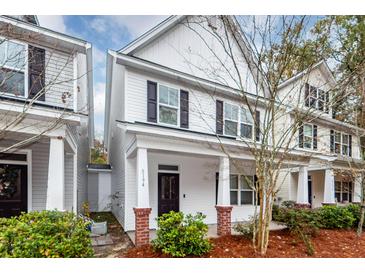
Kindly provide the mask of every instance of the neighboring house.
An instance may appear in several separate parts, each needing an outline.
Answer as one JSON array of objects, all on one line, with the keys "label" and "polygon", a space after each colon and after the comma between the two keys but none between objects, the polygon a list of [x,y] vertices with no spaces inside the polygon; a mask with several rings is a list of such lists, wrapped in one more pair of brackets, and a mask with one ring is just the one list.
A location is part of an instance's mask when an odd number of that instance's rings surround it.
[{"label": "neighboring house", "polygon": [[12,216],[24,211],[52,209],[77,211],[87,198],[87,164],[89,160],[89,152],[93,139],[93,103],[92,52],[91,43],[41,27],[36,16],[0,16],[0,127],[1,131],[0,146],[3,151],[0,155],[0,216]]},{"label": "neighboring house", "polygon": [[[299,166],[282,170],[281,177],[283,184],[278,195],[280,200],[294,200],[299,204],[303,204],[313,208],[319,207],[323,204],[331,204],[336,203],[343,204],[351,202],[361,202],[361,179],[359,172],[364,166],[361,153],[360,137],[364,135],[364,130],[355,126],[354,124],[346,123],[337,120],[335,112],[336,98],[332,98],[335,89],[338,85],[328,66],[325,61],[321,61],[309,69],[290,78],[279,86],[279,100],[289,107],[296,106],[305,113],[310,113],[299,129],[290,147],[298,151],[302,151],[303,156],[308,158]],[[282,128],[289,125],[294,112],[289,113],[282,122]]]},{"label": "neighboring house", "polygon": [[[255,59],[245,38],[233,16],[227,17],[235,28],[230,32],[222,34],[219,23],[214,16],[204,19],[194,16],[172,16],[118,51],[109,50],[107,57],[105,143],[112,168],[111,191],[113,195],[112,211],[127,232],[136,230],[136,245],[148,243],[148,229],[155,229],[157,225],[156,218],[162,214],[172,210],[187,213],[203,212],[207,224],[217,224],[218,235],[231,233],[231,222],[246,220],[255,210],[255,193],[250,186],[255,180],[255,160],[246,143],[261,142],[260,129],[265,111],[265,87],[259,89],[254,80],[261,76],[255,69]],[[293,160],[282,170],[280,178],[284,183],[279,200],[294,199],[302,205],[311,202],[315,205],[335,202],[335,196],[345,200],[345,191],[335,192],[332,168],[345,167],[345,162],[330,153],[330,133],[324,140],[314,136],[315,132],[330,130],[351,134],[353,127],[334,120],[329,118],[318,118],[318,125],[311,127],[311,139],[307,135],[309,128],[305,125],[303,140],[292,144]],[[258,103],[254,118],[248,111],[237,91],[241,90],[234,81],[240,74],[248,99]],[[327,67],[322,63],[309,72],[315,77],[308,81],[313,87],[323,88],[316,80],[322,77],[334,81]],[[221,41],[210,36],[216,31],[218,37],[226,37],[230,44],[231,52],[238,61],[236,70],[222,47]],[[359,159],[359,150],[356,140],[352,137],[352,143],[340,145],[355,159]],[[299,75],[281,85],[284,94],[287,87],[298,84]],[[290,110],[281,125],[290,123]],[[219,60],[226,60],[223,70],[221,63],[217,62],[217,55]],[[310,191],[307,183],[308,179],[313,183]],[[341,189],[346,189],[346,182],[341,182]],[[309,201],[308,192],[312,193],[314,199]],[[328,165],[316,166],[322,160]],[[285,174],[290,174],[287,180]]]}]

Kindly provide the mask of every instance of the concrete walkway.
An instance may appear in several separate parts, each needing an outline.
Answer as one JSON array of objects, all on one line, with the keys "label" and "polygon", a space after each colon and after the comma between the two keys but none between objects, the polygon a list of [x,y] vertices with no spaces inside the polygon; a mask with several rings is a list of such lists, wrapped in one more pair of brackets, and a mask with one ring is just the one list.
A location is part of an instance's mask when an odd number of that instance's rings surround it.
[{"label": "concrete walkway", "polygon": [[[212,224],[208,225],[208,230],[207,237],[210,238],[216,238],[218,237],[217,232],[217,225],[215,224]],[[283,225],[279,224],[275,222],[271,222],[270,225],[270,231],[281,230],[287,228]],[[128,231],[127,234],[133,243],[134,245],[135,243],[135,231]],[[151,229],[149,235],[150,233],[150,241],[156,238],[156,231],[155,229]],[[238,235],[240,234],[233,230],[234,223],[232,223],[232,235]]]}]

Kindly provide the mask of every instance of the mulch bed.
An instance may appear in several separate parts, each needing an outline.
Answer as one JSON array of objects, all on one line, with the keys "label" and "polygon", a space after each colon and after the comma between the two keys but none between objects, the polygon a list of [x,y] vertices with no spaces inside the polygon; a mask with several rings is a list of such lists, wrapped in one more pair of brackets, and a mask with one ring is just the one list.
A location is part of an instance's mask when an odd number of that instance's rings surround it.
[{"label": "mulch bed", "polygon": [[[293,258],[306,257],[329,258],[365,258],[365,234],[358,238],[354,230],[320,230],[317,236],[312,239],[315,250],[314,256],[307,255],[304,243],[291,235],[286,229],[279,231],[272,231],[270,234],[269,248],[265,257],[272,258]],[[209,258],[251,258],[262,257],[254,252],[251,241],[240,236],[223,236],[225,237],[214,238],[210,239],[214,246],[211,252],[203,256]],[[154,258],[158,257],[165,258],[170,257],[155,251],[149,246],[139,248],[132,248],[123,256],[131,258]]]}]

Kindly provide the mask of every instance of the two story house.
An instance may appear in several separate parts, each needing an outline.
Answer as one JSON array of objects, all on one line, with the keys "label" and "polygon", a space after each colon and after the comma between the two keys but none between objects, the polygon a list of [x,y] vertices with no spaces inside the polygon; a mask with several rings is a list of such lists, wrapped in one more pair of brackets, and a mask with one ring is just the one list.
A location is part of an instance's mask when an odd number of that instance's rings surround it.
[{"label": "two story house", "polygon": [[[262,138],[261,130],[267,116],[267,90],[264,81],[260,82],[260,75],[254,54],[234,16],[227,16],[222,19],[215,16],[171,16],[120,50],[116,51],[109,50],[107,56],[106,104],[105,125],[105,141],[112,170],[112,211],[126,231],[135,231],[135,242],[137,246],[147,243],[149,239],[149,230],[157,227],[156,217],[172,210],[187,213],[203,212],[207,224],[217,224],[218,235],[230,234],[232,221],[246,220],[255,213],[256,193],[251,187],[255,181],[256,165],[252,150],[252,144],[260,145]],[[315,206],[336,201],[335,178],[333,170],[345,165],[336,149],[337,139],[333,139],[334,152],[330,152],[330,135],[324,139],[317,139],[320,131],[333,130],[333,136],[341,131],[341,154],[347,153],[348,158],[360,159],[357,141],[349,135],[353,127],[339,122],[329,117],[317,117],[318,124],[303,124],[290,145],[291,160],[280,171],[281,189],[278,196],[282,200],[294,199],[302,205],[311,203]],[[313,78],[305,85],[308,90],[317,90],[309,108],[315,102],[318,111],[322,111],[321,102],[322,96],[318,89],[325,88],[316,81],[323,78],[334,80],[325,64],[321,63],[310,71],[290,79],[281,85],[279,95],[283,95],[290,89],[294,97],[299,94],[293,87],[301,91],[301,75],[313,74]],[[287,128],[292,118],[290,103],[295,99],[279,96],[278,100],[287,105],[279,130]],[[249,111],[248,106],[242,99],[242,90],[254,107],[254,111]],[[341,180],[341,200],[345,199],[346,182]]]},{"label": "two story house", "polygon": [[[314,208],[319,207],[323,204],[343,204],[361,201],[361,179],[360,172],[364,167],[364,162],[362,158],[360,139],[365,133],[364,129],[358,128],[354,119],[352,123],[346,123],[336,119],[335,108],[339,93],[339,86],[325,61],[321,61],[313,66],[285,81],[279,87],[278,100],[289,108],[298,109],[305,113],[304,118],[289,146],[294,150],[299,151],[308,159],[300,166],[282,169],[281,176],[283,183],[278,196],[279,201],[292,200],[299,204]],[[281,123],[284,128],[295,115],[290,110]]]},{"label": "two story house", "polygon": [[87,172],[86,167],[89,160],[89,151],[93,141],[93,109],[92,47],[90,43],[76,38],[41,27],[36,16],[0,16],[0,135],[0,217],[8,217],[35,210],[67,210],[76,212],[87,198]]}]

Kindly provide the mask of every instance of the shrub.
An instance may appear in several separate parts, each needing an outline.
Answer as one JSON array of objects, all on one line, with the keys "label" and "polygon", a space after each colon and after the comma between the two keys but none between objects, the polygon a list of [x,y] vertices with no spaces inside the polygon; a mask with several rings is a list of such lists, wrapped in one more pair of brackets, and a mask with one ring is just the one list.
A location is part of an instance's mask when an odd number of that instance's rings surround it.
[{"label": "shrub", "polygon": [[361,205],[359,204],[349,204],[349,205],[345,207],[347,208],[349,212],[350,211],[352,215],[355,219],[354,224],[354,226],[357,226],[360,220],[361,209]]},{"label": "shrub", "polygon": [[349,208],[349,206],[344,207],[338,206],[324,206],[317,210],[319,215],[322,227],[330,229],[337,228],[350,228],[354,226],[356,221],[356,216],[354,216],[354,212]]},{"label": "shrub", "polygon": [[287,208],[295,208],[296,206],[296,202],[292,200],[286,200],[288,201],[283,201],[281,204],[282,207]]},{"label": "shrub", "polygon": [[159,250],[174,257],[184,257],[190,255],[200,256],[210,251],[211,245],[208,239],[204,239],[208,231],[208,226],[202,221],[206,218],[204,215],[199,213],[194,216],[190,214],[184,216],[183,212],[172,212],[164,214],[157,219],[158,223],[157,238],[152,241],[152,245],[155,250]]},{"label": "shrub", "polygon": [[246,222],[244,222],[236,223],[233,228],[235,231],[239,233],[246,238],[252,238],[254,230],[255,229],[253,228],[258,226],[258,219],[253,217],[249,217],[251,218]]},{"label": "shrub", "polygon": [[67,258],[74,257],[92,257],[93,253],[89,232],[86,228],[88,223],[69,212],[46,211],[36,212],[24,213],[18,217],[8,218],[0,218],[0,257],[34,258],[47,257],[63,257]]}]

